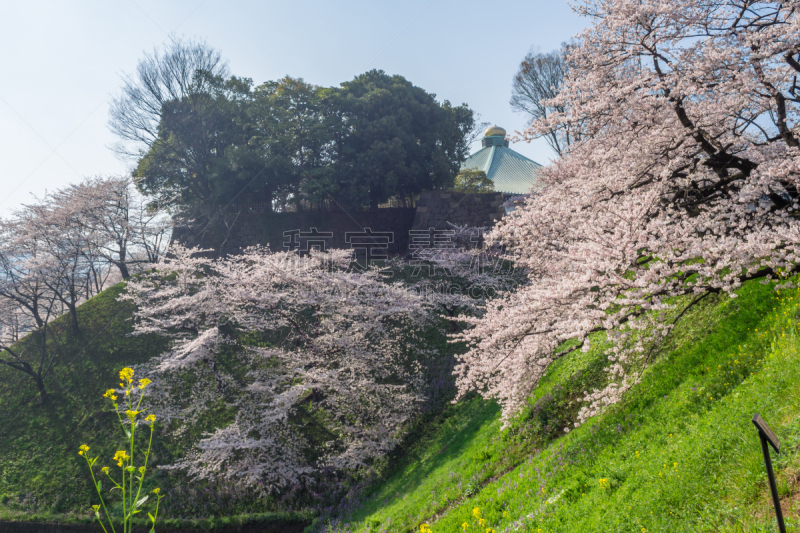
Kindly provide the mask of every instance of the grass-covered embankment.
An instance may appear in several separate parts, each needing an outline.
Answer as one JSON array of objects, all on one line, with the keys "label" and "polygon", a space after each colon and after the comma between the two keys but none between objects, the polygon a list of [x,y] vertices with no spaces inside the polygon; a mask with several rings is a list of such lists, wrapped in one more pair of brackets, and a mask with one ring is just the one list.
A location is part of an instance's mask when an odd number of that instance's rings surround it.
[{"label": "grass-covered embankment", "polygon": [[797,497],[800,474],[800,342],[796,328],[800,294],[794,290],[777,294],[772,287],[751,281],[738,291],[739,298],[709,297],[687,312],[623,402],[566,435],[562,429],[575,413],[581,391],[603,384],[604,344],[598,341],[589,353],[575,352],[552,367],[534,395],[530,407],[509,428],[502,431],[498,408],[477,398],[451,407],[422,432],[386,481],[376,486],[356,512],[339,522],[337,528],[376,531],[413,531],[426,522],[434,532],[509,530],[541,532],[774,531],[768,488],[757,433],[750,421],[755,412],[761,413],[783,441],[783,454],[775,459],[789,530],[799,530]]},{"label": "grass-covered embankment", "polygon": [[[797,530],[797,483],[800,472],[800,357],[796,327],[799,298],[797,290],[778,294],[770,287],[750,282],[739,291],[739,298],[708,297],[681,318],[674,332],[622,403],[565,436],[563,429],[576,414],[580,393],[605,382],[603,342],[596,342],[589,353],[576,352],[554,365],[531,399],[531,406],[506,429],[502,429],[497,405],[475,398],[447,407],[442,413],[425,415],[405,441],[408,445],[398,453],[390,476],[372,489],[355,512],[342,520],[361,530],[411,531],[428,522],[434,532],[515,528],[521,531],[771,531],[771,512],[757,435],[749,419],[758,411],[772,425],[784,443],[784,454],[775,460],[790,530]],[[123,288],[117,285],[80,307],[81,336],[63,338],[62,354],[48,383],[49,401],[40,404],[32,381],[22,373],[0,366],[0,520],[86,521],[91,492],[83,461],[76,453],[79,444],[89,443],[97,453],[111,457],[119,441],[118,427],[101,396],[122,367],[144,362],[166,348],[164,338],[129,336],[131,307],[115,299]],[[158,434],[155,461],[162,465],[185,450],[193,436],[180,441]],[[186,508],[196,496],[188,487],[172,487]],[[232,521],[217,515],[193,525],[204,529]],[[237,501],[219,502],[235,515]],[[279,514],[268,521],[292,519]],[[238,502],[250,509],[253,502]]]},{"label": "grass-covered embankment", "polygon": [[[116,300],[125,287],[119,283],[79,306],[80,336],[71,335],[68,328],[60,328],[58,355],[52,372],[45,380],[48,398],[42,403],[32,379],[24,373],[0,365],[0,521],[50,522],[84,524],[94,521],[90,505],[97,503],[85,460],[76,452],[81,444],[91,445],[91,456],[100,455],[99,465],[112,466],[111,458],[116,450],[124,448],[123,437],[118,421],[103,393],[116,385],[121,368],[146,362],[166,349],[168,340],[152,335],[130,336],[133,304]],[[160,486],[168,496],[162,503],[169,504],[160,521],[162,527],[195,530],[258,524],[272,527],[309,522],[310,514],[273,512],[272,503],[231,483],[223,483],[217,486],[185,479],[179,472],[167,473],[153,469],[145,490]],[[199,436],[220,421],[212,417],[188,425],[183,435],[176,438],[157,424],[151,461],[156,466],[169,463],[189,449]],[[13,348],[29,357],[36,353],[36,335],[21,339]],[[145,514],[140,526],[148,525]],[[56,326],[69,317],[58,318]]]},{"label": "grass-covered embankment", "polygon": [[[51,374],[44,377],[48,398],[42,403],[33,381],[28,375],[5,366],[0,366],[0,518],[29,517],[34,516],[43,517],[88,510],[91,491],[85,460],[76,454],[79,444],[91,442],[99,453],[114,453],[120,437],[116,418],[102,397],[103,390],[114,386],[118,371],[123,367],[143,362],[166,347],[163,340],[153,336],[129,337],[132,305],[115,300],[124,287],[120,284],[108,289],[79,307],[80,336],[72,335],[67,327],[59,337],[58,354]],[[38,353],[37,336],[29,335],[14,346],[16,351],[31,359]],[[58,322],[69,319],[64,315]],[[51,341],[50,349],[57,348]]]}]

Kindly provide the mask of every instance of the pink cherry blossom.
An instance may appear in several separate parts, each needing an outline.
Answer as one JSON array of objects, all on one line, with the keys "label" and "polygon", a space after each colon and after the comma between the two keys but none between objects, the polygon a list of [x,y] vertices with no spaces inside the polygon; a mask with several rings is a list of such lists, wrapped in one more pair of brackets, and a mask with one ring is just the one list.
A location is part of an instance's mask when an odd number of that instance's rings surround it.
[{"label": "pink cherry blossom", "polygon": [[581,420],[618,401],[647,364],[656,346],[673,328],[663,313],[679,316],[674,297],[685,296],[688,303],[709,293],[733,293],[745,280],[795,271],[798,259],[798,182],[800,178],[800,131],[798,121],[800,58],[800,1],[773,2],[670,0],[589,0],[574,7],[591,22],[570,49],[568,78],[552,104],[565,106],[566,111],[533,124],[524,136],[532,138],[558,127],[582,132],[581,140],[543,171],[544,187],[494,229],[488,240],[506,247],[519,266],[528,270],[529,283],[488,303],[484,317],[461,317],[474,327],[456,338],[470,344],[457,369],[460,393],[475,390],[502,403],[506,419],[521,406],[552,363],[570,349],[558,347],[571,338],[586,349],[590,333],[608,331],[609,385],[602,391],[588,392]]}]

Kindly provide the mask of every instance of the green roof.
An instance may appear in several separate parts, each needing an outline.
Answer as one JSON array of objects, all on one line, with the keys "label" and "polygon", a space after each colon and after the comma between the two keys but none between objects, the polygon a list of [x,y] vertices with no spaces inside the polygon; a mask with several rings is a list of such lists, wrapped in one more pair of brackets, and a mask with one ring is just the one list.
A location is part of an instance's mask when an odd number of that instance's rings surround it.
[{"label": "green roof", "polygon": [[500,143],[484,143],[484,147],[467,158],[461,166],[461,170],[476,169],[484,171],[487,177],[494,182],[496,192],[516,194],[525,194],[540,186],[538,174],[542,166]]}]

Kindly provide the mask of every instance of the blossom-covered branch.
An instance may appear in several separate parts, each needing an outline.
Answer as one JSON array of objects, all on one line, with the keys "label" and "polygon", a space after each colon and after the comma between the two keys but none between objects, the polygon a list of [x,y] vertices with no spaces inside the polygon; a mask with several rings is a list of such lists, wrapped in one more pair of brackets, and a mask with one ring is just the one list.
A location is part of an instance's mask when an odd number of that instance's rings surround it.
[{"label": "blossom-covered branch", "polygon": [[223,403],[236,412],[232,421],[201,440],[194,453],[175,465],[199,477],[234,476],[252,485],[264,481],[271,489],[308,477],[326,467],[336,470],[361,468],[393,448],[401,428],[424,400],[421,364],[431,353],[420,336],[433,320],[430,304],[398,282],[383,279],[380,269],[349,270],[350,253],[342,251],[300,257],[290,253],[271,253],[258,247],[238,256],[213,260],[177,246],[170,258],[154,271],[129,280],[127,297],[137,305],[136,333],[170,333],[175,340],[171,350],[154,360],[150,367],[156,386],[152,395],[165,418],[193,417]]},{"label": "blossom-covered branch", "polygon": [[566,110],[534,123],[526,135],[531,137],[572,124],[589,134],[543,172],[546,187],[497,227],[489,238],[506,246],[529,275],[532,283],[489,303],[484,318],[463,318],[475,326],[460,337],[471,346],[457,370],[461,393],[477,387],[484,395],[501,400],[506,417],[519,408],[556,356],[559,345],[573,338],[587,350],[590,333],[610,330],[611,383],[606,390],[589,393],[582,420],[618,399],[637,379],[630,371],[644,367],[644,357],[672,328],[665,318],[679,296],[723,291],[731,295],[745,280],[795,271],[798,258],[798,184],[800,177],[797,77],[800,54],[800,20],[797,15],[798,2],[683,1],[666,3],[654,0],[590,0],[575,8],[593,22],[570,49],[570,69],[562,89],[550,104]]}]

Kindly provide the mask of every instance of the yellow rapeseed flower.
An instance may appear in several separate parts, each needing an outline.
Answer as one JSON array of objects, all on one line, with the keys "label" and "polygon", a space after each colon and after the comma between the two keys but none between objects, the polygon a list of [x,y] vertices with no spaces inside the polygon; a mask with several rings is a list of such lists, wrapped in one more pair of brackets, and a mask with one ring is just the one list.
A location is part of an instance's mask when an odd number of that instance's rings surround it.
[{"label": "yellow rapeseed flower", "polygon": [[462,527],[463,531],[467,531],[466,530],[469,526],[467,522],[463,522],[465,523],[462,523]]},{"label": "yellow rapeseed flower", "polygon": [[598,482],[601,488],[607,488],[610,486],[609,482],[607,478],[602,478],[598,480]]},{"label": "yellow rapeseed flower", "polygon": [[109,467],[104,467],[100,470],[105,474],[108,475],[109,473]]},{"label": "yellow rapeseed flower", "polygon": [[152,492],[157,495],[160,493],[160,488],[155,488]]},{"label": "yellow rapeseed flower", "polygon": [[86,451],[87,452],[90,450],[89,446],[84,444],[79,447],[79,455],[84,455]]},{"label": "yellow rapeseed flower", "polygon": [[130,457],[125,451],[117,451],[114,456],[112,460],[116,461],[118,466],[122,467],[124,462],[125,461],[131,458]]},{"label": "yellow rapeseed flower", "polygon": [[153,423],[156,419],[155,415],[151,414],[146,417],[145,416],[145,421]]},{"label": "yellow rapeseed flower", "polygon": [[480,518],[481,514],[480,509],[477,507],[476,506],[473,510],[473,516],[476,518]]},{"label": "yellow rapeseed flower", "polygon": [[115,389],[108,389],[104,394],[103,396],[107,398],[112,397],[115,393],[116,392]]},{"label": "yellow rapeseed flower", "polygon": [[152,382],[152,381],[146,378],[139,380],[139,384],[138,387],[139,389],[143,389]]},{"label": "yellow rapeseed flower", "polygon": [[132,379],[134,375],[134,370],[128,367],[126,367],[121,370],[119,374],[122,381],[125,381],[130,382]]},{"label": "yellow rapeseed flower", "polygon": [[142,411],[128,410],[126,412],[127,417],[132,420]]}]

